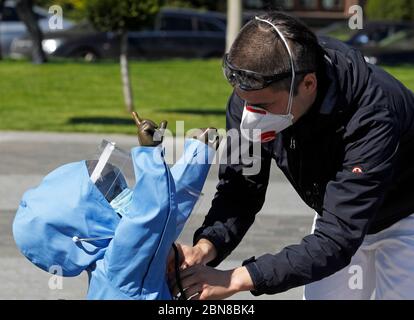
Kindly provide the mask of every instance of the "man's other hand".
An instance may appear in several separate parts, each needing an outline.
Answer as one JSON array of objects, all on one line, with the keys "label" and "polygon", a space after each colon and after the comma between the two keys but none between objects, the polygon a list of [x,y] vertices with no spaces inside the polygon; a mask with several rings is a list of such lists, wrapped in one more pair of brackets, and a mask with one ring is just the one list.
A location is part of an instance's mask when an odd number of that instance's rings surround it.
[{"label": "man's other hand", "polygon": [[[238,292],[243,291],[251,290],[254,288],[252,280],[249,273],[245,267],[241,267],[231,270],[219,270],[203,265],[199,264],[190,267],[180,272],[181,284],[187,299],[194,300],[218,300],[227,298]],[[172,292],[173,296],[177,296],[180,292],[174,277],[171,282]]]}]

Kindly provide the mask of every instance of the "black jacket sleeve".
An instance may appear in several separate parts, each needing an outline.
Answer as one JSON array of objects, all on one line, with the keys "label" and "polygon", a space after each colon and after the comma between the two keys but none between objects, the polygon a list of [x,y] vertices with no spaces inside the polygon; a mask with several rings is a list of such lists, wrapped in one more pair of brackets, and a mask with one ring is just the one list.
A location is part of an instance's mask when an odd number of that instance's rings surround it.
[{"label": "black jacket sleeve", "polygon": [[[216,266],[229,255],[240,242],[249,228],[255,220],[255,214],[259,212],[263,205],[269,177],[271,158],[270,153],[261,148],[260,167],[260,172],[256,175],[243,175],[243,169],[247,168],[249,164],[238,163],[232,164],[232,162],[242,162],[240,156],[234,157],[234,152],[238,152],[240,144],[240,138],[230,141],[230,137],[227,142],[227,152],[224,159],[226,160],[224,164],[221,162],[219,170],[219,182],[217,186],[217,191],[213,200],[212,205],[201,227],[195,232],[193,242],[196,243],[202,238],[207,239],[213,243],[217,251],[217,258],[209,263],[210,266]],[[226,127],[228,132],[233,131],[236,135],[228,134],[234,138],[240,134],[240,125],[243,108],[243,101],[234,93],[230,98],[227,108],[226,119]]]},{"label": "black jacket sleeve", "polygon": [[345,156],[342,168],[333,180],[328,183],[325,192],[322,215],[317,220],[315,232],[303,238],[300,244],[286,247],[280,252],[274,255],[266,254],[256,259],[250,259],[246,266],[253,280],[255,289],[252,293],[256,295],[267,293],[272,294],[281,292],[322,279],[346,267],[361,244],[367,231],[381,204],[385,194],[390,184],[399,142],[399,126],[386,108],[369,107],[360,109],[349,123],[344,136],[345,144]]}]

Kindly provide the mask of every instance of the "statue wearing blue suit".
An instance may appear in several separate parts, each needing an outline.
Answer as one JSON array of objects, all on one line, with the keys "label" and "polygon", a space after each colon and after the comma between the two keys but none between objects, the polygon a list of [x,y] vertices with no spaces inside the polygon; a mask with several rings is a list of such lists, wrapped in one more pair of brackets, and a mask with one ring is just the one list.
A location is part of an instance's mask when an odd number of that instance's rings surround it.
[{"label": "statue wearing blue suit", "polygon": [[19,249],[31,262],[46,271],[60,267],[64,276],[75,276],[86,270],[89,276],[88,299],[134,299],[149,300],[160,299],[167,300],[172,298],[167,282],[166,270],[167,258],[173,243],[177,239],[196,203],[205,181],[218,144],[217,138],[211,144],[203,138],[213,135],[218,138],[215,130],[208,129],[197,139],[186,139],[184,153],[173,167],[169,168],[164,159],[164,152],[161,145],[162,133],[166,126],[166,122],[161,123],[159,129],[151,120],[142,120],[134,113],[134,118],[138,127],[138,137],[141,145],[132,149],[131,153],[136,181],[134,188],[121,188],[110,198],[104,196],[98,185],[92,182],[87,161],[72,163],[62,166],[47,175],[39,186],[26,192],[22,199],[13,224],[13,235]]}]

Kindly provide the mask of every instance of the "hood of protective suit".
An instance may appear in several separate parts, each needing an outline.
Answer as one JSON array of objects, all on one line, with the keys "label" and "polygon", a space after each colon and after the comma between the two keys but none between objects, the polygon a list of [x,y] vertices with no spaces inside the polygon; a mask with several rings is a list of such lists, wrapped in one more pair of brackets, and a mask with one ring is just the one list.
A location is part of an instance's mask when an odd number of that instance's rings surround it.
[{"label": "hood of protective suit", "polygon": [[[46,176],[38,187],[30,190],[25,193],[20,203],[13,225],[13,233],[15,241],[19,249],[29,260],[40,268],[48,272],[53,268],[62,268],[62,276],[76,276],[97,260],[103,257],[106,248],[120,220],[119,217],[96,186],[90,179],[85,161],[81,161],[61,166]],[[77,238],[109,238],[90,242],[73,241]]]}]

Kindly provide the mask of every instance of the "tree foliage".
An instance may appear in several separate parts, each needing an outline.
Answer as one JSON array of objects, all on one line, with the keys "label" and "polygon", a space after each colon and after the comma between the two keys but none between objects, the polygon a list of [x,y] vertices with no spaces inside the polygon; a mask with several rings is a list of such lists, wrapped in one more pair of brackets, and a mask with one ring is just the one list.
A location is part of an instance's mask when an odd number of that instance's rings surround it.
[{"label": "tree foliage", "polygon": [[85,16],[85,4],[86,4],[88,0],[35,0],[35,4],[36,4],[43,7],[47,9],[49,7],[55,5],[59,5],[63,10],[64,17],[74,20],[80,20],[84,18]]},{"label": "tree foliage", "polygon": [[126,109],[130,114],[134,109],[134,105],[132,89],[130,78],[128,58],[128,31],[133,30],[138,30],[152,24],[162,5],[162,0],[88,0],[85,4],[84,8],[86,17],[94,26],[98,30],[106,32],[117,32],[120,36],[120,58],[121,76],[123,87],[124,97]]},{"label": "tree foliage", "polygon": [[403,20],[408,21],[414,21],[414,1],[410,0],[369,0],[367,3],[365,8],[368,18],[372,20],[388,20],[399,21]]},{"label": "tree foliage", "polygon": [[105,31],[114,31],[137,30],[141,29],[152,24],[162,5],[162,0],[88,0],[85,5],[85,12],[88,19],[98,30]]}]

